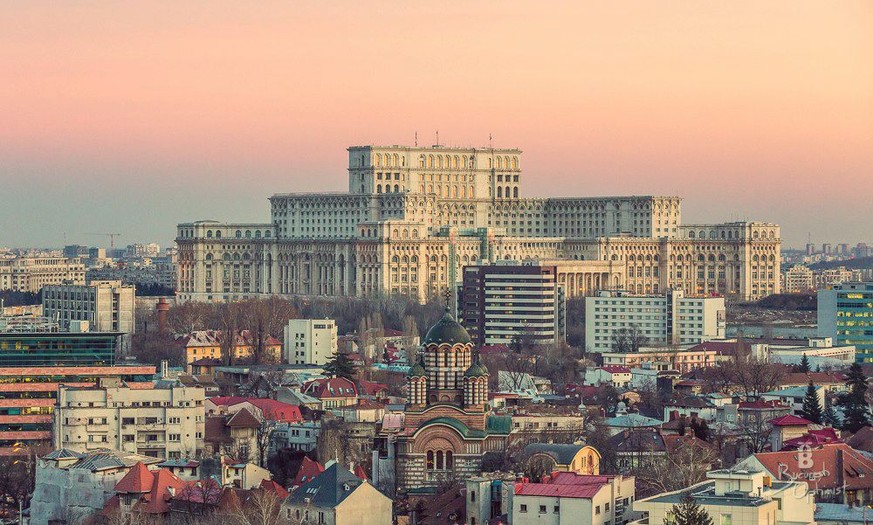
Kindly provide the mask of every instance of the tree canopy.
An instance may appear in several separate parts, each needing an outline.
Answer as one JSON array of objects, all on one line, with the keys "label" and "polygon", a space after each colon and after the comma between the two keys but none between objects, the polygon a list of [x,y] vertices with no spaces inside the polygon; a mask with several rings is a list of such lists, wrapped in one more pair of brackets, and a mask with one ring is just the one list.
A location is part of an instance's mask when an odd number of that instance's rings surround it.
[{"label": "tree canopy", "polygon": [[695,500],[689,493],[685,495],[681,502],[673,506],[668,516],[673,515],[665,520],[665,525],[713,525],[713,520],[709,515]]}]

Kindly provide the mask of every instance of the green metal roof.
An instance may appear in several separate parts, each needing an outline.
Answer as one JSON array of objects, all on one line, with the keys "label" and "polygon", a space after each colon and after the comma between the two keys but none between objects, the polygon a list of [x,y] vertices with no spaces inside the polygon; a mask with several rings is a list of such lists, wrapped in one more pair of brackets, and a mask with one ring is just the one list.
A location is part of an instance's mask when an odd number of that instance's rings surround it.
[{"label": "green metal roof", "polygon": [[489,434],[503,434],[507,435],[510,433],[512,426],[512,420],[511,416],[506,416],[488,415],[486,421],[486,432]]},{"label": "green metal roof", "polygon": [[422,344],[425,346],[447,344],[451,345],[460,344],[464,345],[471,344],[472,340],[465,328],[455,320],[447,311],[442,317],[427,333]]}]

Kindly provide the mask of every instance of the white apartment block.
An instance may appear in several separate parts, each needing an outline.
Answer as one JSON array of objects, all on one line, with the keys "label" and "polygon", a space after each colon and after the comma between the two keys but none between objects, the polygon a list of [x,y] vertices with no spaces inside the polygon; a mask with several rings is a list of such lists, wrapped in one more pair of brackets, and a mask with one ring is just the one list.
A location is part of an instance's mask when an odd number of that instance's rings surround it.
[{"label": "white apartment block", "polygon": [[123,285],[121,281],[93,281],[89,284],[76,285],[70,284],[51,285],[44,287],[42,301],[44,316],[57,321],[62,328],[68,328],[73,321],[88,321],[92,331],[105,332],[119,332],[131,335],[135,330],[135,287],[131,285]]},{"label": "white apartment block", "polygon": [[814,271],[803,265],[797,264],[785,271],[784,276],[783,291],[786,293],[799,293],[811,291],[815,289]]},{"label": "white apartment block", "polygon": [[635,327],[648,339],[648,344],[682,345],[699,343],[710,339],[723,338],[725,333],[725,302],[723,297],[685,297],[681,291],[668,290],[664,295],[634,295],[623,292],[599,292],[595,297],[586,297],[586,346],[593,352],[608,352],[613,349],[613,334],[620,330]]},{"label": "white apartment block", "polygon": [[6,259],[0,259],[0,290],[6,290],[35,293],[40,291],[44,286],[65,283],[85,285],[85,266],[78,258],[50,257],[17,257]]},{"label": "white apartment block", "polygon": [[100,387],[79,388],[60,386],[54,413],[54,447],[85,451],[106,448],[166,459],[176,459],[198,456],[203,450],[205,392],[202,388],[158,385],[151,389],[132,389],[117,381],[104,383]]},{"label": "white apartment block", "polygon": [[284,359],[288,364],[307,365],[325,365],[337,350],[337,339],[338,335],[336,323],[331,319],[290,319],[284,330]]},{"label": "white apartment block", "polygon": [[398,294],[422,299],[437,297],[460,281],[463,266],[506,260],[547,259],[572,260],[591,267],[568,275],[565,292],[569,298],[599,289],[622,289],[641,294],[660,293],[671,287],[691,295],[722,295],[752,300],[780,291],[780,226],[757,222],[737,222],[713,225],[682,225],[679,196],[639,196],[576,198],[523,198],[520,149],[377,146],[349,147],[348,193],[289,193],[272,195],[269,223],[228,224],[206,220],[177,225],[179,300],[217,301],[271,294],[344,296],[349,295]]}]

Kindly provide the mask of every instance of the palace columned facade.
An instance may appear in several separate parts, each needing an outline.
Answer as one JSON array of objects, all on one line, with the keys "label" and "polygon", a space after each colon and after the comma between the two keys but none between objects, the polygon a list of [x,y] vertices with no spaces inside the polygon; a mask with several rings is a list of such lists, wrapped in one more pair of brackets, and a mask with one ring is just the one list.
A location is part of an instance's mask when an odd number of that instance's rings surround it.
[{"label": "palace columned facade", "polygon": [[271,222],[260,224],[227,224],[210,220],[177,225],[179,299],[217,301],[268,294],[328,295],[406,294],[423,300],[440,295],[445,288],[461,280],[463,266],[490,261],[533,259],[559,261],[558,276],[569,298],[603,289],[622,289],[636,293],[658,293],[669,288],[682,289],[687,296],[721,294],[731,298],[749,300],[780,292],[780,226],[758,222],[735,222],[711,225],[682,225],[680,197],[642,196],[581,198],[526,198],[520,196],[521,150],[512,149],[479,149],[360,146],[349,148],[348,193],[277,194],[271,197]]}]

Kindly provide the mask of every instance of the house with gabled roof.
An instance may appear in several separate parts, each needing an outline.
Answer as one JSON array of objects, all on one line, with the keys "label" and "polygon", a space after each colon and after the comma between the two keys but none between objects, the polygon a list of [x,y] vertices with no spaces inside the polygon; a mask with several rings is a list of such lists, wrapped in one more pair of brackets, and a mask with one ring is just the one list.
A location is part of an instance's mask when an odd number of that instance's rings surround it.
[{"label": "house with gabled roof", "polygon": [[315,379],[304,384],[301,391],[320,400],[324,409],[353,405],[357,403],[358,397],[358,389],[354,382],[348,379],[341,377],[332,377],[334,378]]},{"label": "house with gabled roof", "polygon": [[873,460],[844,443],[827,443],[817,448],[811,449],[757,453],[743,460],[735,467],[753,470],[763,470],[775,480],[804,481],[815,495],[816,501],[860,505],[869,505],[873,499]]},{"label": "house with gabled roof", "polygon": [[57,522],[91,515],[102,510],[107,500],[115,495],[115,486],[135,465],[141,464],[154,469],[161,459],[139,455],[134,453],[103,449],[82,453],[63,448],[52,451],[36,461],[35,487],[30,504],[30,522],[34,525],[47,525],[51,522]]},{"label": "house with gabled roof", "polygon": [[323,523],[333,525],[382,525],[392,523],[392,500],[374,487],[367,481],[360,478],[338,463],[334,463],[309,481],[292,491],[283,503],[281,511],[286,519],[307,522]]},{"label": "house with gabled roof", "polygon": [[128,472],[114,487],[116,495],[108,500],[102,512],[107,517],[116,512],[125,515],[138,514],[153,517],[165,515],[170,512],[170,500],[187,486],[187,482],[172,473],[169,469],[163,468],[151,472],[143,462],[138,462]]}]

